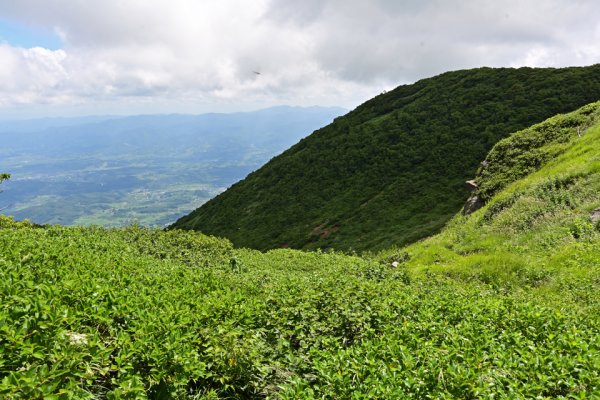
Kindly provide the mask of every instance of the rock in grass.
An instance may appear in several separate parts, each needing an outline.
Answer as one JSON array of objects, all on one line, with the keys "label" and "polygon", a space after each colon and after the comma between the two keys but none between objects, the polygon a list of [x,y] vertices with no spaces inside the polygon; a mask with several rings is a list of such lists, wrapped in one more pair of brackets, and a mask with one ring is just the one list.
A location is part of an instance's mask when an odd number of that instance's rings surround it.
[{"label": "rock in grass", "polygon": [[463,209],[463,215],[468,215],[476,211],[482,207],[483,206],[483,202],[479,196],[477,195],[472,195],[467,201]]},{"label": "rock in grass", "polygon": [[595,224],[596,222],[597,224],[600,220],[600,208],[596,208],[592,213],[590,217],[590,221]]}]

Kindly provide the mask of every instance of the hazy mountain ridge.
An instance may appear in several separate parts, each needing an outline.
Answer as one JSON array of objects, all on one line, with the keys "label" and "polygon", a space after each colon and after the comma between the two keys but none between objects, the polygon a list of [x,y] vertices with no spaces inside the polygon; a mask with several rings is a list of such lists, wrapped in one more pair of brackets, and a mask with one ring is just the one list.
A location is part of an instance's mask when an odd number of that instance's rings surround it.
[{"label": "hazy mountain ridge", "polygon": [[556,69],[495,69],[487,68],[450,72],[409,85],[404,85],[370,100],[326,127],[320,129],[195,211],[177,221],[172,227],[198,230],[231,239],[235,245],[265,249],[286,246],[297,248],[333,247],[337,249],[373,250],[413,241],[438,231],[460,208],[468,196],[463,182],[473,177],[481,160],[497,141],[513,132],[561,112],[570,111],[600,98],[600,64],[589,67]]},{"label": "hazy mountain ridge", "polygon": [[[345,113],[345,109],[334,107],[291,107],[282,106],[251,112],[227,113],[213,113],[198,115],[147,115],[123,117],[107,117],[97,121],[80,123],[86,119],[75,118],[72,123],[61,120],[55,122],[56,126],[45,126],[45,120],[24,122],[22,126],[13,127],[9,124],[0,127],[0,136],[7,141],[7,146],[52,151],[87,151],[100,151],[110,148],[113,152],[121,147],[139,146],[142,151],[180,151],[183,145],[194,151],[194,146],[206,146],[224,138],[230,140],[230,144],[238,143],[242,145],[256,144],[269,145],[274,148],[295,143],[302,129],[302,124],[308,117],[325,121],[335,116]],[[39,123],[42,128],[34,128]]]}]

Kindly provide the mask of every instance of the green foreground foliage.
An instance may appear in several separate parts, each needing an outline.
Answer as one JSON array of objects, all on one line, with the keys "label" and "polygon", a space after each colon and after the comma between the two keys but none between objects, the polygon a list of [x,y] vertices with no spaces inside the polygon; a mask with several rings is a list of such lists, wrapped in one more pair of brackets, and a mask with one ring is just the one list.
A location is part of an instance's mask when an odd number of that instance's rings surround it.
[{"label": "green foreground foliage", "polygon": [[[233,248],[230,242],[189,231],[157,231],[134,226],[122,229],[41,227],[0,216],[0,397],[14,399],[69,398],[234,399],[257,398],[291,399],[498,398],[592,398],[600,394],[600,226],[589,221],[590,212],[600,206],[600,126],[595,122],[600,103],[516,134],[495,146],[478,178],[482,196],[488,196],[486,206],[469,217],[456,216],[441,234],[404,248],[394,248],[365,258],[334,253],[275,250],[267,252]],[[518,158],[527,153],[548,155],[531,165]]]},{"label": "green foreground foliage", "polygon": [[403,86],[373,98],[324,128],[320,129],[198,209],[177,221],[172,227],[199,230],[205,233],[229,238],[235,245],[263,250],[284,247],[309,249],[328,248],[345,251],[379,250],[409,243],[438,232],[454,215],[468,197],[463,182],[473,177],[480,163],[494,144],[511,133],[542,121],[558,113],[568,112],[600,99],[600,64],[589,67],[556,69],[497,69],[485,68],[451,72]]},{"label": "green foreground foliage", "polygon": [[[573,281],[564,289],[574,300],[562,306],[540,296],[505,286],[448,279],[439,273],[415,278],[410,271],[391,271],[388,266],[354,257],[280,250],[264,254],[244,249],[234,253],[235,264],[223,260],[231,255],[226,242],[213,242],[197,234],[180,240],[181,248],[153,241],[154,232],[139,229],[117,230],[6,226],[1,232],[2,258],[0,396],[15,398],[280,398],[467,398],[494,394],[500,397],[565,396],[584,397],[599,390],[599,310],[594,280]],[[576,295],[587,293],[585,300],[573,304]],[[183,254],[199,246],[192,259]]]}]

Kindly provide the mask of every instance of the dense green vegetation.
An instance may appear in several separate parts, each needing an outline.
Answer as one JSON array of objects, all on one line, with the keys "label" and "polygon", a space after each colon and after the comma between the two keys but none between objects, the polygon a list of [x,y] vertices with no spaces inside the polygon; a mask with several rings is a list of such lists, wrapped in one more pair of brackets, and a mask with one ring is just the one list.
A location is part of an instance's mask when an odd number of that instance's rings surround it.
[{"label": "dense green vegetation", "polygon": [[340,250],[363,250],[382,249],[398,243],[408,243],[437,232],[460,208],[469,193],[463,188],[464,181],[473,177],[480,162],[499,139],[558,113],[570,111],[600,98],[600,64],[592,67],[557,69],[480,69],[452,72],[404,86],[376,97],[308,137],[246,178],[173,225],[178,228],[191,229],[229,238],[235,245],[263,249],[286,247],[311,249],[331,247]]},{"label": "dense green vegetation", "polygon": [[340,254],[279,249],[264,253],[248,249],[234,249],[229,241],[181,230],[159,231],[134,226],[121,229],[41,227],[0,216],[0,397],[13,399],[64,398],[242,399],[247,398],[315,399],[470,398],[593,398],[600,395],[600,222],[591,222],[590,214],[600,203],[600,102],[512,135],[494,147],[477,179],[487,204],[471,216],[456,215],[440,234],[403,248],[394,248],[361,257]]},{"label": "dense green vegetation", "polygon": [[[498,143],[490,152],[476,179],[480,188],[475,192],[488,202],[485,206],[470,216],[456,215],[440,234],[401,249],[392,248],[379,253],[377,257],[387,262],[397,260],[405,267],[413,270],[443,271],[445,275],[467,274],[469,279],[477,279],[498,285],[535,283],[546,287],[550,284],[561,285],[580,274],[596,284],[579,287],[580,291],[595,291],[600,265],[600,254],[597,250],[599,224],[591,220],[592,211],[600,207],[600,102],[588,105],[570,114],[556,116],[542,123],[516,133]],[[598,302],[600,297],[587,294],[587,298]],[[554,274],[567,279],[555,279]]]}]

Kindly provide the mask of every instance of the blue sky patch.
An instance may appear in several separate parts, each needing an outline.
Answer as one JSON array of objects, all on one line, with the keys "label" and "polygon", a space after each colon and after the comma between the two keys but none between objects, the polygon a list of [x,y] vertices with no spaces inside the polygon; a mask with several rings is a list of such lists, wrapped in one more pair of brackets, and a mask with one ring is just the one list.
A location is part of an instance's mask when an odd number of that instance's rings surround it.
[{"label": "blue sky patch", "polygon": [[12,46],[17,47],[29,48],[34,47],[43,47],[52,50],[56,50],[62,48],[63,44],[59,36],[53,32],[33,27],[12,21],[0,18],[0,43],[7,43]]}]

